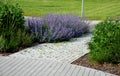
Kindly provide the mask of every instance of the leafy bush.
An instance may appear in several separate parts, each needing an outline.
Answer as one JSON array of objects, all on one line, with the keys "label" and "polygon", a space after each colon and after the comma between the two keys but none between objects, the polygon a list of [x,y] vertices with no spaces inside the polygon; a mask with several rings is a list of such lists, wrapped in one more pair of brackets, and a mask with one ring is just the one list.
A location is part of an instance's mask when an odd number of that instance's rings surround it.
[{"label": "leafy bush", "polygon": [[9,40],[8,40],[1,35],[0,40],[0,45],[1,49],[3,49],[5,51],[9,52],[13,52],[17,51],[17,49],[21,46],[30,46],[32,42],[31,39],[31,38],[26,32],[19,30],[15,33],[11,32],[10,37],[9,35]]},{"label": "leafy bush", "polygon": [[14,5],[10,4],[6,2],[7,3],[2,3],[0,6],[1,11],[0,12],[0,49],[5,50],[3,51],[13,50],[19,47],[20,46],[25,46],[29,45],[32,41],[31,42],[31,38],[28,33],[27,34],[25,28],[24,24],[25,20],[24,19],[23,12],[19,5],[18,4]]},{"label": "leafy bush", "polygon": [[32,34],[32,38],[37,41],[42,42],[54,42],[66,40],[69,40],[70,38],[77,37],[88,31],[87,24],[85,21],[80,19],[79,17],[70,15],[61,15],[63,14],[57,15],[50,14],[45,17],[39,18],[31,18],[27,19],[28,25],[30,29]]},{"label": "leafy bush", "polygon": [[115,63],[120,63],[120,22],[117,20],[108,19],[106,20],[105,21],[100,23],[97,25],[95,31],[94,29],[94,33],[90,43],[89,47],[91,51],[90,52],[90,58],[92,61],[96,61],[100,63],[106,62]]}]

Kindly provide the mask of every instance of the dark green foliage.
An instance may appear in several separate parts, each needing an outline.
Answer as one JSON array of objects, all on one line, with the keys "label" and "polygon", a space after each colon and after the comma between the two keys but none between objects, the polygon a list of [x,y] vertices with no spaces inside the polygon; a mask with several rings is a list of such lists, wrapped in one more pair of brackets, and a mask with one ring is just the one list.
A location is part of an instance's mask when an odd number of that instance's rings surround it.
[{"label": "dark green foliage", "polygon": [[19,46],[29,46],[27,45],[31,44],[32,40],[31,42],[31,37],[26,32],[24,24],[25,21],[24,20],[23,12],[21,8],[20,8],[18,4],[14,5],[10,4],[6,2],[7,3],[2,3],[0,6],[0,49],[4,50],[5,51],[17,49]]},{"label": "dark green foliage", "polygon": [[11,35],[8,37],[11,39],[7,40],[6,38],[3,38],[5,37],[1,35],[0,40],[0,47],[5,51],[13,52],[17,50],[15,49],[17,49],[21,46],[27,46],[31,45],[32,41],[31,42],[31,37],[24,31],[19,30],[15,33],[11,32]]},{"label": "dark green foliage", "polygon": [[93,61],[101,63],[107,62],[112,63],[120,63],[120,22],[118,20],[114,20],[109,19],[105,20],[106,21],[100,23],[97,25],[95,30],[94,31],[93,36],[90,43],[89,47],[91,51],[90,52],[90,59]]},{"label": "dark green foliage", "polygon": [[22,9],[21,9],[17,3],[15,6],[8,3],[4,3],[1,5],[0,18],[0,28],[3,28],[0,30],[0,34],[1,33],[5,31],[8,32],[6,30],[10,29],[14,29],[14,31],[17,31],[18,27],[19,28],[22,30],[24,30],[24,18]]}]

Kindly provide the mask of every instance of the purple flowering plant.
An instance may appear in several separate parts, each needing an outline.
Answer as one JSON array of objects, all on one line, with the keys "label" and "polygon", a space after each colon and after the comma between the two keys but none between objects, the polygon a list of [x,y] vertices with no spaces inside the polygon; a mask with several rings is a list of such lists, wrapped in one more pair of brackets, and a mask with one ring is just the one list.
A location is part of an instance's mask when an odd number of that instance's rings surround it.
[{"label": "purple flowering plant", "polygon": [[88,32],[88,23],[85,22],[85,20],[83,20],[76,16],[70,15],[69,14],[65,15],[60,14],[60,15],[49,14],[43,17],[37,17],[29,18],[27,19],[27,23],[31,33],[32,37],[35,41],[42,42],[56,42],[61,41],[68,40],[75,37],[79,37],[80,36],[86,32]]}]

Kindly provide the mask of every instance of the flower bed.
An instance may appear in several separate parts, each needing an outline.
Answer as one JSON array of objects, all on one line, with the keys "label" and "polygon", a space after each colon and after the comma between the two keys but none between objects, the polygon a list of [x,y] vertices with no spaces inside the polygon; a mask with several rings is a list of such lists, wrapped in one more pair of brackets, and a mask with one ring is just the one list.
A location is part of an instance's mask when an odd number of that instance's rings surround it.
[{"label": "flower bed", "polygon": [[87,32],[88,32],[88,26],[87,26],[88,24],[83,20],[76,16],[70,15],[61,15],[63,14],[57,15],[50,14],[44,17],[38,18],[39,17],[28,18],[27,21],[28,26],[30,31],[32,35],[33,40],[37,41],[38,42],[56,42],[61,41],[68,40],[75,37],[78,37]]}]

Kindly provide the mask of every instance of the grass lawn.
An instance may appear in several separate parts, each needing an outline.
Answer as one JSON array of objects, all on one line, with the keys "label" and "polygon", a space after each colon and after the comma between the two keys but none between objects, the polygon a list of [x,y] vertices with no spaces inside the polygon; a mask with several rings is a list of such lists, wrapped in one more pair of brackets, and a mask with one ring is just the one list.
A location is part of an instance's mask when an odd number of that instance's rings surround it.
[{"label": "grass lawn", "polygon": [[[83,0],[11,0],[13,4],[14,3],[19,3],[22,7],[24,11],[24,15],[29,16],[39,16],[50,13],[63,13],[78,14],[80,17],[81,13],[81,1]],[[85,2],[85,16],[89,19],[95,19],[99,20],[104,19],[107,17],[111,16],[112,17],[116,17],[120,16],[120,0],[84,0]]]}]

